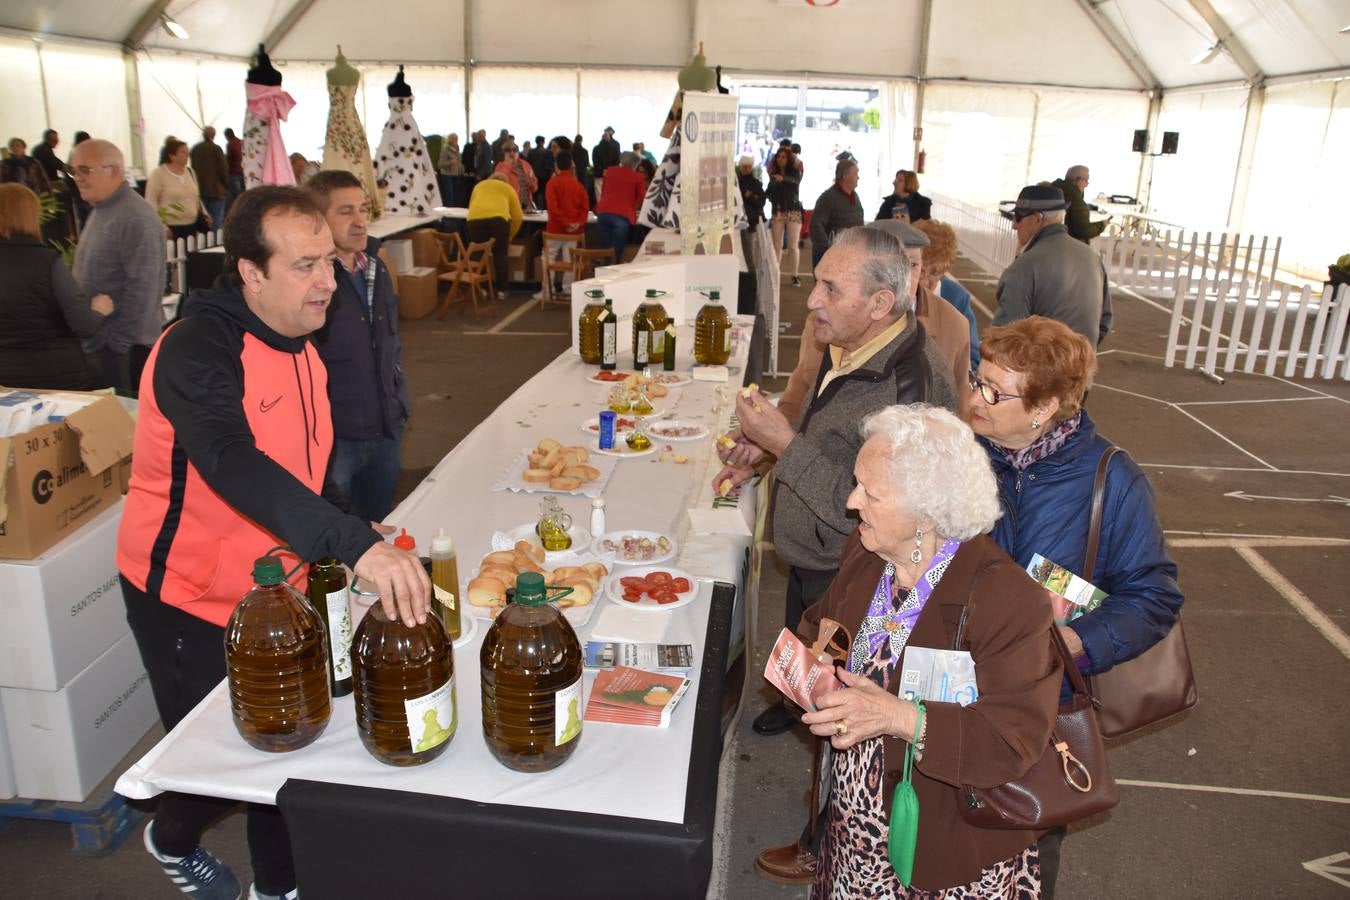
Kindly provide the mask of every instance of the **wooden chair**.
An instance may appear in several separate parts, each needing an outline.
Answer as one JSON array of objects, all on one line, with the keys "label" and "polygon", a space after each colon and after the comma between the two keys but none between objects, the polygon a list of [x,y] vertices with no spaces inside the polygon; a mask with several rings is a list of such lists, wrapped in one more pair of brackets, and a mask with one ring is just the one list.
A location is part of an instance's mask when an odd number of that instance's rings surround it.
[{"label": "wooden chair", "polygon": [[582,248],[574,251],[574,256],[580,261],[578,278],[592,278],[598,265],[612,265],[616,263],[613,248],[595,249],[588,249]]},{"label": "wooden chair", "polygon": [[573,280],[579,280],[583,261],[577,255],[583,246],[584,234],[580,232],[573,234],[543,232],[540,259],[540,277],[542,284],[540,308],[544,309],[549,302],[570,306],[570,294],[565,290],[554,290],[555,277],[560,283],[563,275],[570,275]]},{"label": "wooden chair", "polygon": [[435,265],[438,277],[447,272],[455,271],[459,265],[459,261],[465,255],[465,247],[459,232],[432,232],[438,247],[438,258]]},{"label": "wooden chair", "polygon": [[442,302],[436,318],[443,319],[457,299],[461,285],[468,285],[476,322],[480,316],[479,285],[485,285],[487,294],[487,306],[496,314],[496,292],[494,282],[492,250],[495,238],[482,242],[469,243],[458,257],[458,264],[454,270],[438,276],[438,280],[450,283],[452,287]]}]

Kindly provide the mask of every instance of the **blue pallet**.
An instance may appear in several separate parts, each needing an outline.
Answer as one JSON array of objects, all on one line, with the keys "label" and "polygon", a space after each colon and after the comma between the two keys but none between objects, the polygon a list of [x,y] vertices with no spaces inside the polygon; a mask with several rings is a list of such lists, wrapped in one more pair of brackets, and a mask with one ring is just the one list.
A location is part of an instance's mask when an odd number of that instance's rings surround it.
[{"label": "blue pallet", "polygon": [[103,856],[114,852],[128,834],[145,815],[143,811],[128,805],[125,797],[110,791],[108,796],[100,801],[94,797],[82,804],[22,799],[0,801],[0,828],[6,827],[12,819],[28,819],[70,824],[72,836],[72,853],[84,856]]}]

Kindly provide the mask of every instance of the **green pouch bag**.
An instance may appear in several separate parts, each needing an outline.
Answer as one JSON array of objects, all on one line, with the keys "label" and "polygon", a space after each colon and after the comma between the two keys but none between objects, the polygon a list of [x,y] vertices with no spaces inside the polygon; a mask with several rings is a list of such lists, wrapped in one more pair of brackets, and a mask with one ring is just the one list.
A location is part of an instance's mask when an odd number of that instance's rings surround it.
[{"label": "green pouch bag", "polygon": [[[919,815],[919,801],[912,782],[914,747],[911,742],[906,749],[902,777],[894,792],[890,813],[888,831],[888,858],[900,881],[907,888],[911,886],[917,842]],[[918,716],[914,731],[915,735],[921,734],[925,710],[922,702],[916,702]]]}]

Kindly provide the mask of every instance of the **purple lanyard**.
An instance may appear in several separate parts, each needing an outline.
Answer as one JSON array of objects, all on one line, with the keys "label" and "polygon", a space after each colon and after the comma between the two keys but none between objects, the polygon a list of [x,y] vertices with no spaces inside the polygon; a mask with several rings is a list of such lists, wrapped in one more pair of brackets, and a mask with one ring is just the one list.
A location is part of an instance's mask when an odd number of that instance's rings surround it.
[{"label": "purple lanyard", "polygon": [[[875,658],[883,643],[889,640],[893,633],[903,631],[907,635],[911,632],[942,574],[960,546],[960,541],[948,539],[941,546],[902,602],[897,606],[893,605],[894,565],[887,563],[877,587],[867,613],[867,619],[884,619],[882,626],[867,634],[867,659]],[[935,577],[930,580],[929,575],[938,569]],[[860,669],[860,664],[857,669],[850,667],[851,672]]]}]

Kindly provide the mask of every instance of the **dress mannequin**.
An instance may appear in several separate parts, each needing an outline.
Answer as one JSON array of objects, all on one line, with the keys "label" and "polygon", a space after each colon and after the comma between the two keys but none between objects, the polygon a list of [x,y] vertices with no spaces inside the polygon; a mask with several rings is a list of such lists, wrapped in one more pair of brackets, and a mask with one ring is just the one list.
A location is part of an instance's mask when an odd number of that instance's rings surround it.
[{"label": "dress mannequin", "polygon": [[375,159],[376,175],[384,197],[386,211],[392,215],[426,216],[441,202],[433,164],[428,154],[426,144],[412,113],[413,102],[412,89],[405,81],[403,66],[399,66],[398,73],[387,89],[390,112]]},{"label": "dress mannequin", "polygon": [[379,219],[383,209],[383,192],[378,189],[367,137],[356,110],[355,97],[361,78],[360,72],[348,63],[339,46],[334,66],[327,71],[330,108],[322,166],[323,170],[345,170],[354,173],[363,183],[369,200],[371,220]]},{"label": "dress mannequin", "polygon": [[294,99],[281,88],[282,76],[272,65],[263,47],[260,43],[254,67],[249,69],[246,81],[247,110],[245,118],[243,136],[243,166],[246,189],[265,184],[293,185],[295,181],[281,133],[280,124],[295,105]]}]

